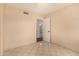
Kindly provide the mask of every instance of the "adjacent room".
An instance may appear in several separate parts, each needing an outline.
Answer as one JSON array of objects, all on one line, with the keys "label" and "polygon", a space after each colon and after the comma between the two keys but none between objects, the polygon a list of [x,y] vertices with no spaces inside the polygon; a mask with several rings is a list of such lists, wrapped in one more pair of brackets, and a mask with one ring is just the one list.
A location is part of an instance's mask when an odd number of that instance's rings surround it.
[{"label": "adjacent room", "polygon": [[2,52],[4,56],[79,56],[79,4],[65,3],[3,3],[5,4],[0,4],[0,17],[3,17],[0,20],[0,39],[1,37],[0,41],[1,41],[0,47]]}]

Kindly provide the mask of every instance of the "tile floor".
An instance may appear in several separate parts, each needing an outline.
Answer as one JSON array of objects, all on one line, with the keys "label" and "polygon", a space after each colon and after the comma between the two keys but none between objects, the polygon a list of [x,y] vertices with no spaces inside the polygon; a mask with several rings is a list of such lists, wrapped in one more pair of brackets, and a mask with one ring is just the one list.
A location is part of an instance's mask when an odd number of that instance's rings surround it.
[{"label": "tile floor", "polygon": [[4,51],[4,56],[79,56],[79,53],[78,53],[74,51],[72,51],[68,49],[62,47],[58,45],[49,43],[49,42],[42,41],[37,43],[36,43],[24,46],[13,49],[6,51]]}]

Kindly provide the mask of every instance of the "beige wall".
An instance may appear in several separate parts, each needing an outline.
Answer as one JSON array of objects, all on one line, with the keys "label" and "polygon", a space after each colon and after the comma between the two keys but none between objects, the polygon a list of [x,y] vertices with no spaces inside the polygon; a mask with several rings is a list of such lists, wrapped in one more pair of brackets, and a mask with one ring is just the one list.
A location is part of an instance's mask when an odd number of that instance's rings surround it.
[{"label": "beige wall", "polygon": [[1,3],[0,6],[0,56],[1,54],[1,15],[2,17],[1,12]]},{"label": "beige wall", "polygon": [[0,55],[2,55],[2,50],[3,52],[2,47],[2,41],[3,43],[2,38],[2,28],[3,26],[2,25],[3,21],[2,23],[3,19],[3,5],[4,4],[0,3]]},{"label": "beige wall", "polygon": [[56,12],[51,15],[51,38],[53,43],[56,43],[63,46],[71,49],[79,52],[79,5],[72,5],[72,6],[64,8],[59,11]]},{"label": "beige wall", "polygon": [[4,11],[4,24],[3,22],[4,28],[4,34],[3,32],[4,36],[4,50],[9,50],[7,49],[15,48],[21,46],[30,44],[36,42],[36,22],[37,16],[29,12],[29,15],[27,15],[23,14],[23,10],[13,7],[9,5],[5,4]]}]

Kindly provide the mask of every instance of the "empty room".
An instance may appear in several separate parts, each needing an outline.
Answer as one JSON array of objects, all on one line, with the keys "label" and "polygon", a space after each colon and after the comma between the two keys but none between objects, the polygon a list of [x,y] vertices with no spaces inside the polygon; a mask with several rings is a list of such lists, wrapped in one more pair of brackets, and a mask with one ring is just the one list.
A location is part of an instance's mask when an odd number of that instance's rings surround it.
[{"label": "empty room", "polygon": [[79,56],[79,4],[77,3],[0,3],[0,18],[1,16],[0,23],[0,39],[1,37],[0,41],[1,45],[0,43],[0,55],[7,56]]}]

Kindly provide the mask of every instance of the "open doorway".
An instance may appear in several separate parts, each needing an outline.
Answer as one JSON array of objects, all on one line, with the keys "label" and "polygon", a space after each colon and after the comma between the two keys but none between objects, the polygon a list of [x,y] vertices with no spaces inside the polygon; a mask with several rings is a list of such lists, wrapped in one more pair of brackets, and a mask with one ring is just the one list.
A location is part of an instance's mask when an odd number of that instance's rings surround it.
[{"label": "open doorway", "polygon": [[45,41],[50,42],[51,41],[50,36],[50,17],[48,17],[44,19],[37,19],[36,32],[36,38],[37,42],[41,41]]},{"label": "open doorway", "polygon": [[43,41],[43,20],[39,19],[37,19],[36,32],[36,36],[37,42],[42,41]]}]

